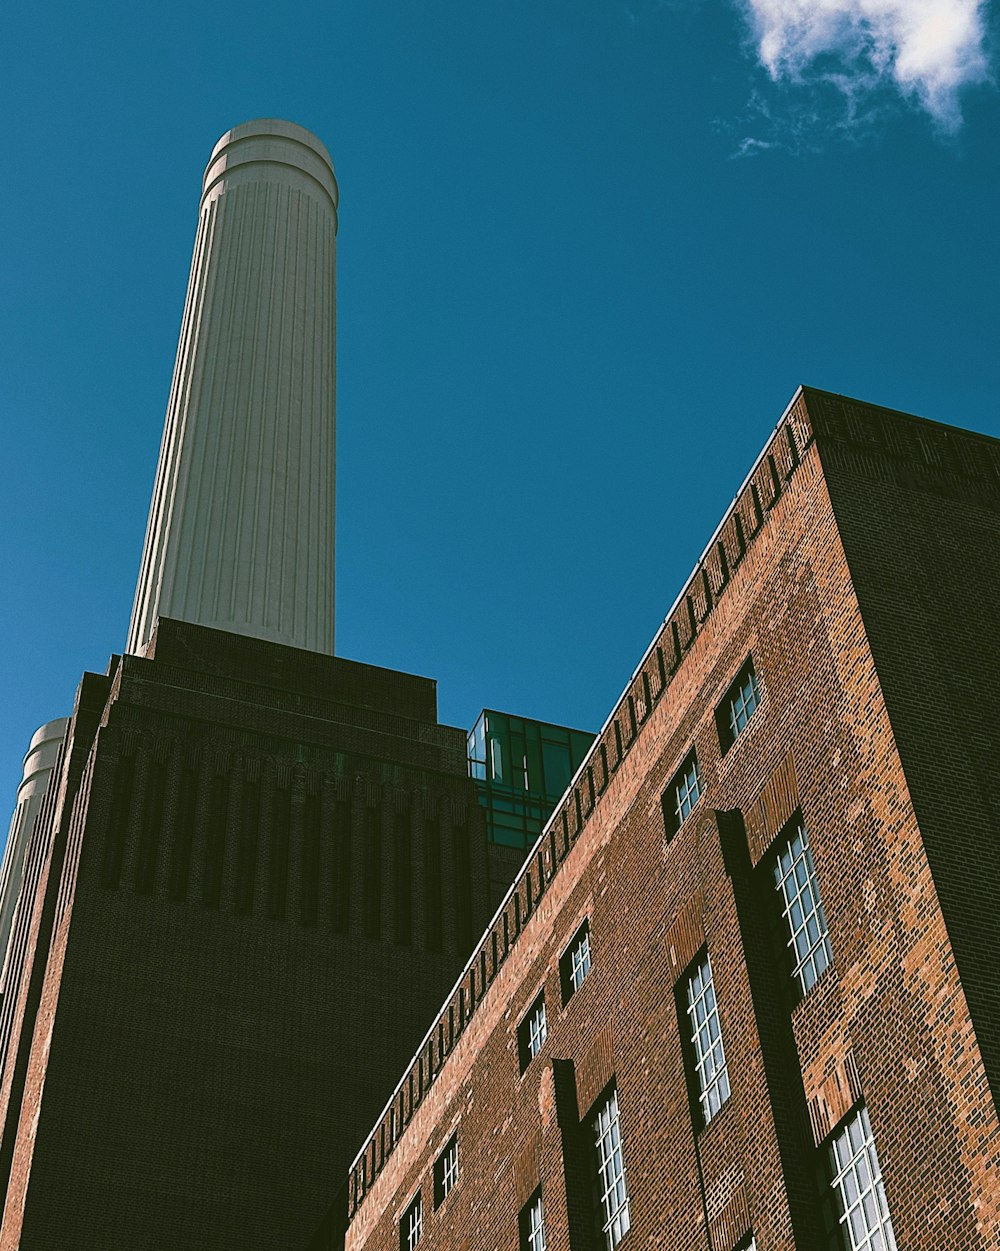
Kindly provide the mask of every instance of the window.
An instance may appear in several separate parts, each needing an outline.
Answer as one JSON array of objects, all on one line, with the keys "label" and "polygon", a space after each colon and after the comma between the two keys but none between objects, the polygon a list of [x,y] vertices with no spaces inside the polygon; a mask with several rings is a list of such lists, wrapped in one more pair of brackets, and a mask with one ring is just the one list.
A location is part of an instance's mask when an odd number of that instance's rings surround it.
[{"label": "window", "polygon": [[825,914],[820,896],[818,881],[805,827],[799,820],[795,832],[779,855],[774,870],[776,886],[781,897],[789,934],[786,944],[793,963],[793,976],[797,978],[803,995],[808,992],[831,962],[832,957]]},{"label": "window", "polygon": [[520,1251],[546,1251],[546,1241],[542,1195],[539,1188],[521,1211],[519,1219]]},{"label": "window", "polygon": [[539,1053],[547,1037],[547,1025],[544,998],[544,991],[535,1000],[518,1029],[518,1047],[521,1073],[525,1071],[532,1059]]},{"label": "window", "polygon": [[400,1251],[412,1251],[420,1240],[422,1233],[422,1210],[421,1195],[419,1191],[404,1213],[400,1223]]},{"label": "window", "polygon": [[726,693],[715,714],[722,754],[726,753],[744,729],[760,703],[760,690],[752,659],[748,658]]},{"label": "window", "polygon": [[608,1251],[613,1251],[630,1228],[629,1210],[616,1090],[612,1089],[610,1093],[597,1109],[591,1123],[595,1147],[594,1154],[596,1215],[601,1244]]},{"label": "window", "polygon": [[896,1251],[896,1244],[871,1127],[866,1109],[862,1106],[844,1122],[829,1144],[827,1161],[831,1203],[828,1207],[828,1217],[834,1244],[848,1251]]},{"label": "window", "polygon": [[459,1165],[457,1135],[453,1135],[435,1162],[434,1171],[434,1190],[435,1208],[439,1207],[457,1182],[459,1171]]},{"label": "window", "polygon": [[707,1125],[729,1097],[730,1087],[721,1033],[710,960],[707,954],[687,980],[685,988],[686,1007],[694,1068],[695,1086],[704,1124]]},{"label": "window", "polygon": [[680,767],[661,798],[665,828],[668,841],[676,833],[687,816],[693,808],[701,793],[701,778],[696,753],[692,750]]},{"label": "window", "polygon": [[563,1004],[567,1003],[570,997],[579,989],[591,968],[591,953],[589,933],[589,922],[585,920],[578,930],[569,946],[560,959],[560,976]]}]

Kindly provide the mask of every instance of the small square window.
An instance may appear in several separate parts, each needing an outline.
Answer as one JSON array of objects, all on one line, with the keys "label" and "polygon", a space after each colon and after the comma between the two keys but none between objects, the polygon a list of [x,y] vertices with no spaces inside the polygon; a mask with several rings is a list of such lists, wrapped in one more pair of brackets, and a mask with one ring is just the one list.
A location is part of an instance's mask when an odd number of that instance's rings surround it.
[{"label": "small square window", "polygon": [[519,1218],[519,1233],[520,1251],[546,1251],[546,1239],[543,1204],[541,1190],[538,1189],[521,1211]]},{"label": "small square window", "polygon": [[693,748],[671,780],[661,799],[666,836],[668,841],[676,834],[683,822],[695,805],[701,793],[702,785],[696,753]]},{"label": "small square window", "polygon": [[525,1071],[531,1061],[539,1052],[546,1041],[547,1033],[547,1023],[543,991],[535,1000],[520,1025],[518,1031],[518,1047],[521,1073]]},{"label": "small square window", "polygon": [[579,989],[591,969],[591,952],[589,932],[589,922],[585,920],[579,928],[569,946],[560,959],[560,976],[563,1002],[564,1006],[571,996]]},{"label": "small square window", "polygon": [[456,1133],[449,1141],[437,1158],[434,1168],[434,1194],[435,1208],[439,1207],[457,1182],[459,1171],[458,1142]]},{"label": "small square window", "polygon": [[400,1251],[414,1251],[422,1236],[422,1205],[420,1192],[419,1191],[404,1213],[400,1223]]},{"label": "small square window", "polygon": [[724,755],[746,727],[761,701],[760,688],[751,656],[745,663],[728,689],[722,702],[716,710],[715,715],[721,750]]}]

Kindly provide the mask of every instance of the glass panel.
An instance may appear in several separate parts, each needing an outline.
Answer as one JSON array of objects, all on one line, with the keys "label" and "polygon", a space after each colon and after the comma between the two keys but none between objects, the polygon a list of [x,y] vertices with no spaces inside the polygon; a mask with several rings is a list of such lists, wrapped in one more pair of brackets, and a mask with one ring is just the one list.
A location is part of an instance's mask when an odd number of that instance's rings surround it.
[{"label": "glass panel", "polygon": [[720,1028],[710,960],[707,955],[687,983],[687,1009],[695,1060],[695,1073],[698,1085],[700,1103],[705,1123],[709,1122],[729,1096],[730,1088]]},{"label": "glass panel", "polygon": [[568,745],[546,742],[542,744],[544,777],[544,794],[555,802],[564,794],[572,776],[570,751]]},{"label": "glass panel", "polygon": [[825,914],[820,896],[819,885],[805,827],[800,824],[775,865],[775,883],[783,902],[783,911],[789,931],[788,946],[793,958],[793,974],[799,981],[803,995],[807,993],[832,960]]},{"label": "glass panel", "polygon": [[596,1190],[598,1223],[606,1251],[613,1251],[630,1227],[630,1221],[616,1091],[614,1090],[598,1111],[592,1125],[595,1138]]},{"label": "glass panel", "polygon": [[837,1132],[828,1150],[835,1214],[845,1246],[852,1251],[896,1251],[896,1243],[884,1192],[881,1173],[867,1111],[863,1106]]}]

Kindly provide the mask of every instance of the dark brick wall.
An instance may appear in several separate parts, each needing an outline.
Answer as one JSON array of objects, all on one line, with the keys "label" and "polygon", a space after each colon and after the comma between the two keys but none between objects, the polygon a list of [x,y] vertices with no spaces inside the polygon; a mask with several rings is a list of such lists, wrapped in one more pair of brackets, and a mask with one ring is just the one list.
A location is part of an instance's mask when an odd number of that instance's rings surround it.
[{"label": "dark brick wall", "polygon": [[77,800],[61,816],[67,848],[57,901],[46,919],[52,938],[36,1010],[22,1021],[20,1046],[26,1060],[23,1101],[8,1120],[17,1130],[1,1246],[23,1248],[269,1248],[300,1245],[329,1205],[331,1179],[343,1174],[489,915],[491,887],[482,818],[466,773],[464,732],[435,724],[433,682],[163,620],[149,658],[126,657],[117,665]]},{"label": "dark brick wall", "polygon": [[0,1185],[6,1191],[14,1150],[35,1019],[42,990],[51,935],[61,897],[60,888],[74,805],[87,765],[88,756],[107,697],[109,682],[105,676],[86,675],[78,688],[72,718],[72,728],[54,766],[43,804],[26,848],[25,868],[11,935],[5,991],[0,1008],[0,1064],[2,1068],[2,1088],[0,1092]]},{"label": "dark brick wall", "polygon": [[831,498],[936,889],[994,1097],[1000,1089],[1000,782],[1000,448],[994,440],[937,424],[909,419],[820,392],[808,397]]},{"label": "dark brick wall", "polygon": [[[426,1251],[487,1251],[517,1245],[517,1212],[541,1183],[551,1251],[596,1251],[581,1175],[588,1116],[611,1081],[617,1082],[633,1227],[623,1246],[730,1251],[752,1228],[759,1251],[815,1251],[823,1245],[819,1172],[828,1135],[863,1098],[870,1115],[899,1247],[921,1251],[985,1251],[1000,1242],[1000,1124],[949,935],[933,850],[926,847],[903,764],[909,749],[889,715],[812,434],[812,392],[799,395],[643,662],[576,787],[563,803],[499,919],[477,949],[457,994],[445,1003],[389,1114],[378,1122],[348,1180],[348,1251],[396,1251],[399,1219],[419,1187],[424,1200]],[[834,962],[808,994],[798,999],[772,934],[781,917],[771,868],[784,828],[800,815],[808,828],[828,920]],[[676,995],[693,960],[705,949],[711,956],[732,1095],[707,1128],[693,1121]],[[723,756],[714,712],[749,653],[754,658],[764,700],[744,732]],[[672,841],[665,841],[660,794],[694,744],[705,792]],[[558,961],[583,918],[589,916],[595,966],[580,990],[562,1006]],[[542,988],[550,1032],[541,1053],[520,1074],[516,1028]],[[433,1210],[432,1169],[437,1153],[458,1132],[462,1178],[437,1212]],[[881,492],[881,482],[859,479],[858,491]],[[879,540],[892,544],[890,517]]]}]

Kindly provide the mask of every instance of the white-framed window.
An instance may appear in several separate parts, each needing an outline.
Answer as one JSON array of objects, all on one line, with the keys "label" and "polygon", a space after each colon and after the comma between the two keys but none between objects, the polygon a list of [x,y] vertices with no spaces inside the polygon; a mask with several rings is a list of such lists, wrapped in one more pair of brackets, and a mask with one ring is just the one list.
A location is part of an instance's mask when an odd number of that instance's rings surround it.
[{"label": "white-framed window", "polygon": [[418,1192],[404,1213],[400,1223],[400,1251],[414,1251],[422,1236],[422,1204],[420,1191]]},{"label": "white-framed window", "polygon": [[694,806],[701,793],[701,779],[696,756],[692,754],[680,778],[675,784],[674,791],[675,806],[679,824],[683,822]]},{"label": "white-framed window", "polygon": [[520,1232],[520,1251],[546,1251],[546,1241],[543,1200],[540,1188],[534,1194],[521,1211],[519,1224]]},{"label": "white-framed window", "polygon": [[599,1105],[591,1121],[594,1143],[594,1160],[596,1171],[595,1196],[598,1228],[602,1244],[606,1251],[613,1251],[630,1228],[630,1217],[616,1088],[612,1088],[611,1092]]},{"label": "white-framed window", "polygon": [[589,923],[586,919],[580,926],[560,960],[560,977],[564,1005],[579,988],[590,971],[592,961],[589,928]]},{"label": "white-framed window", "polygon": [[793,964],[793,976],[797,978],[803,995],[809,991],[831,962],[832,956],[825,914],[820,894],[818,881],[805,826],[801,821],[785,846],[779,853],[774,868],[776,887],[781,897],[789,935],[787,942]]},{"label": "white-framed window", "polygon": [[869,1117],[866,1109],[862,1105],[836,1131],[828,1146],[828,1164],[833,1202],[833,1212],[840,1244],[847,1251],[897,1251],[897,1248]]},{"label": "white-framed window", "polygon": [[704,1122],[706,1126],[729,1097],[730,1089],[710,960],[707,954],[687,980],[685,988],[686,1006],[695,1067],[695,1081]]},{"label": "white-framed window", "polygon": [[729,687],[721,704],[715,712],[721,750],[725,754],[745,728],[760,703],[760,689],[752,658],[748,657],[743,666]]},{"label": "white-framed window", "polygon": [[539,1052],[546,1041],[547,1033],[547,1023],[544,996],[544,991],[535,1000],[518,1028],[518,1046],[521,1072],[525,1070],[530,1062]]},{"label": "white-framed window", "polygon": [[456,1184],[459,1174],[459,1159],[457,1134],[453,1134],[435,1162],[434,1173],[435,1208],[441,1204]]},{"label": "white-framed window", "polygon": [[570,951],[570,982],[574,991],[579,989],[591,966],[589,930],[584,928]]},{"label": "white-framed window", "polygon": [[672,779],[661,799],[665,828],[668,840],[673,837],[695,805],[701,793],[702,787],[699,767],[696,753],[693,749],[686,758]]}]

